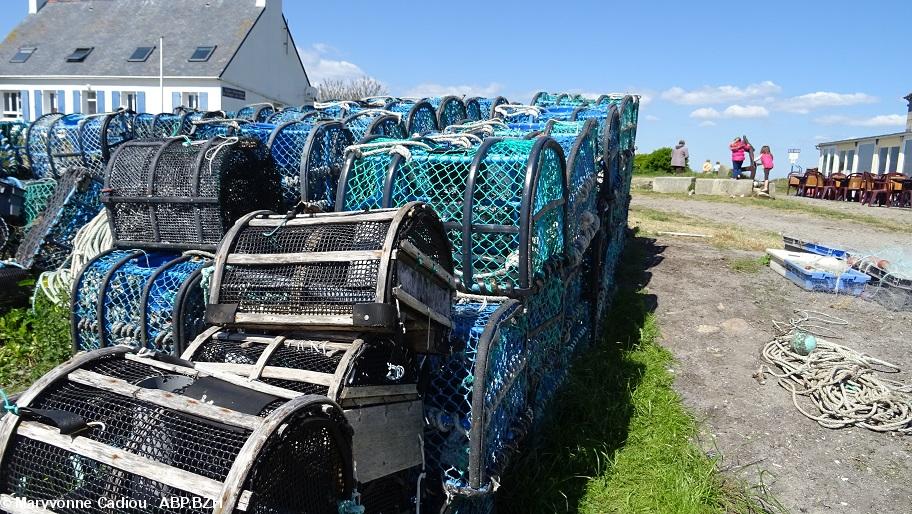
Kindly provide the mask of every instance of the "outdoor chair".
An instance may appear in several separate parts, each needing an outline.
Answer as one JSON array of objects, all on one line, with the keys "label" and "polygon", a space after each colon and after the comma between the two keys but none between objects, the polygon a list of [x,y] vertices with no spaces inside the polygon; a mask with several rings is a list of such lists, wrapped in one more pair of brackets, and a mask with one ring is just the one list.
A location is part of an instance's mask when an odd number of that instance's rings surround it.
[{"label": "outdoor chair", "polygon": [[844,199],[846,188],[846,175],[842,173],[833,173],[826,180],[825,185],[819,197],[826,200],[831,200]]},{"label": "outdoor chair", "polygon": [[864,173],[864,192],[861,204],[867,203],[870,207],[876,202],[887,207],[891,207],[891,200],[892,192],[888,183],[889,179],[885,176],[877,176],[870,173]]},{"label": "outdoor chair", "polygon": [[885,175],[887,188],[890,192],[891,202],[896,205],[904,205],[905,196],[908,191],[904,188],[904,181],[908,179],[908,178],[905,174],[897,172],[892,172]]},{"label": "outdoor chair", "polygon": [[803,175],[797,172],[793,172],[788,175],[787,191],[786,194],[790,194],[790,189],[795,187],[796,191],[796,195],[798,195],[802,185]]},{"label": "outdoor chair", "polygon": [[808,197],[815,198],[819,197],[825,182],[824,176],[819,172],[815,170],[807,170],[802,180],[802,183],[798,195]]},{"label": "outdoor chair", "polygon": [[847,178],[844,196],[844,200],[851,201],[860,201],[864,193],[864,173],[852,173]]}]

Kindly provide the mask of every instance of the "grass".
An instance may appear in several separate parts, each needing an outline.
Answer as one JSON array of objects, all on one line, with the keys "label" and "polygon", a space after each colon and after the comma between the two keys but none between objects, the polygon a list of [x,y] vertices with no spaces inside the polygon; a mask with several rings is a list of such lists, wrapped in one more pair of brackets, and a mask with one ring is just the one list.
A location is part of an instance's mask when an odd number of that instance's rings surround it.
[{"label": "grass", "polygon": [[754,251],[761,251],[771,247],[778,248],[782,246],[781,236],[771,231],[750,230],[736,225],[719,223],[696,217],[683,214],[666,212],[661,210],[637,206],[630,206],[630,225],[649,235],[656,235],[660,232],[681,232],[706,235],[708,240],[716,247],[721,248]]},{"label": "grass", "polygon": [[0,316],[0,388],[11,394],[22,390],[48,371],[71,356],[72,348],[70,329],[68,303],[64,301],[64,306],[55,306],[45,302],[38,302],[35,312],[28,308],[13,309]]},{"label": "grass", "polygon": [[674,193],[657,193],[650,190],[636,189],[636,194],[664,197],[673,197],[678,199],[726,203],[759,207],[774,210],[808,214],[814,216],[831,220],[842,220],[854,222],[893,232],[912,234],[912,225],[887,218],[839,209],[828,208],[821,205],[815,205],[803,202],[778,198],[736,197],[708,195],[702,195],[698,197]]},{"label": "grass", "polygon": [[673,388],[672,355],[659,344],[659,324],[651,309],[655,299],[638,286],[646,263],[650,261],[643,238],[631,241],[619,268],[619,290],[609,317],[612,321],[603,340],[575,363],[568,380],[555,399],[540,438],[505,473],[498,496],[498,511],[508,513],[683,513],[762,512],[745,488],[721,478],[715,463],[694,443],[699,427]]},{"label": "grass", "polygon": [[739,258],[732,260],[729,264],[730,270],[741,273],[756,273],[765,267],[769,265],[770,260],[769,255],[764,255],[758,258]]}]

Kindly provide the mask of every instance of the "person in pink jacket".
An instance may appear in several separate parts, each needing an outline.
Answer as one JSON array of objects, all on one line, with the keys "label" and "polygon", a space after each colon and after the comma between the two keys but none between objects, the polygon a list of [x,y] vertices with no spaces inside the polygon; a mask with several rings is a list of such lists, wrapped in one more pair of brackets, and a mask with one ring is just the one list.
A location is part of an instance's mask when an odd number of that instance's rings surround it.
[{"label": "person in pink jacket", "polygon": [[744,143],[740,137],[736,137],[730,145],[730,149],[732,154],[732,164],[733,162],[732,175],[732,179],[739,179],[741,175],[742,166],[745,159],[745,152],[750,150],[751,146],[747,143]]},{"label": "person in pink jacket", "polygon": [[764,172],[764,179],[762,191],[767,193],[769,182],[769,176],[774,166],[774,162],[773,155],[768,145],[764,145],[761,149],[760,154],[760,159]]}]

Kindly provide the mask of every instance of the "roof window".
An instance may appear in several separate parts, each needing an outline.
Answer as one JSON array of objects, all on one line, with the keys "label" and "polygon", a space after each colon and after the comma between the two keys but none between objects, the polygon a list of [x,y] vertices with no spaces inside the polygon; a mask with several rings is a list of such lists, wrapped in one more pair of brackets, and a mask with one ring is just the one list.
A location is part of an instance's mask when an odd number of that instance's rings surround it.
[{"label": "roof window", "polygon": [[216,46],[198,46],[188,60],[191,62],[203,62],[207,61],[215,50]]},{"label": "roof window", "polygon": [[74,50],[66,59],[67,62],[83,62],[86,58],[92,51],[95,47],[79,47]]}]

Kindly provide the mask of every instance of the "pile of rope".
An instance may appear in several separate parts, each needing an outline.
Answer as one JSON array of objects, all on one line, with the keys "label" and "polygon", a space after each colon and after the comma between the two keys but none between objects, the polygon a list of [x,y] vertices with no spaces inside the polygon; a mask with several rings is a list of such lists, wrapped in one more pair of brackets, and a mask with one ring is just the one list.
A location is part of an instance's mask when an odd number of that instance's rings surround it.
[{"label": "pile of rope", "polygon": [[[902,370],[898,366],[825,339],[839,337],[838,328],[849,324],[844,320],[815,311],[796,311],[797,316],[785,322],[773,322],[779,334],[762,349],[763,359],[781,372],[777,372],[768,366],[762,366],[756,376],[762,383],[768,373],[778,378],[778,384],[791,392],[794,405],[804,415],[826,428],[841,428],[856,426],[880,432],[912,433],[912,386],[882,377],[880,373],[897,373]],[[805,397],[818,412],[814,413],[799,404],[799,397]]]},{"label": "pile of rope", "polygon": [[73,242],[73,251],[65,262],[56,270],[42,273],[38,278],[32,300],[33,306],[39,293],[43,294],[53,304],[58,305],[68,299],[73,282],[84,266],[97,255],[113,246],[113,239],[108,221],[106,209],[102,209],[92,220],[78,231]]}]

